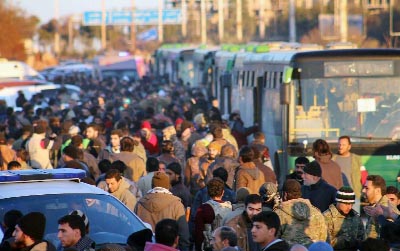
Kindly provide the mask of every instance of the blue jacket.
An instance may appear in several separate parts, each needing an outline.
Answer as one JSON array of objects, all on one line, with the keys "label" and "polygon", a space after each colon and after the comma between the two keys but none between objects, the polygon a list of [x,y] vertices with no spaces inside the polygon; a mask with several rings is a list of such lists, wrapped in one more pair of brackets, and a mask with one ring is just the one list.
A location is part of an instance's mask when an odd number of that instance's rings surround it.
[{"label": "blue jacket", "polygon": [[324,180],[321,178],[318,182],[310,186],[307,186],[303,185],[302,188],[302,197],[306,199],[309,199],[312,205],[320,209],[321,212],[323,212],[329,208],[330,204],[332,204],[336,202],[336,195],[337,191],[336,188],[330,185]]}]

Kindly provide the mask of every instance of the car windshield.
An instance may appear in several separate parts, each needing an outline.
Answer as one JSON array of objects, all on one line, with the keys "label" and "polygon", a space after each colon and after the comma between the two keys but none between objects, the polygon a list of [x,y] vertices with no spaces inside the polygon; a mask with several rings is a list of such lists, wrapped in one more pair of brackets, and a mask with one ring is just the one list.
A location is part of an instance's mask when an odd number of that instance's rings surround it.
[{"label": "car windshield", "polygon": [[65,215],[70,213],[75,210],[81,210],[87,217],[89,221],[89,237],[95,241],[96,245],[100,245],[106,243],[113,243],[126,244],[129,235],[146,227],[130,210],[125,207],[114,198],[106,195],[80,194],[63,194],[62,196],[58,195],[42,195],[4,199],[0,200],[0,218],[3,219],[5,213],[10,210],[15,209],[19,210],[24,214],[35,211],[43,212],[46,217],[46,229],[44,238],[52,242],[56,247],[60,245],[57,237],[58,219]]}]

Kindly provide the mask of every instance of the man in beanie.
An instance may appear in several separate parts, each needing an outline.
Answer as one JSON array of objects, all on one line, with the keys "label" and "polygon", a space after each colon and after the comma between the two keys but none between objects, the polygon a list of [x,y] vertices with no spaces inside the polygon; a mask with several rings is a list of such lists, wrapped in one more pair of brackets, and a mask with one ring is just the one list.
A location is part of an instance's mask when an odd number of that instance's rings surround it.
[{"label": "man in beanie", "polygon": [[304,184],[302,187],[302,198],[309,199],[312,205],[320,209],[321,213],[328,209],[331,204],[335,203],[336,199],[336,188],[328,184],[325,180],[321,178],[322,172],[320,165],[317,161],[313,161],[309,163],[304,167],[304,172],[302,176]]},{"label": "man in beanie", "polygon": [[288,242],[290,246],[296,244],[300,244],[309,247],[313,242],[320,241],[325,241],[327,237],[327,228],[322,214],[319,209],[313,206],[308,199],[301,198],[301,186],[299,182],[293,179],[289,179],[284,182],[282,190],[283,194],[283,201],[278,209],[275,210],[280,219],[282,228],[281,226],[279,233],[280,238]]},{"label": "man in beanie", "polygon": [[148,223],[152,226],[153,232],[157,223],[161,220],[167,218],[173,219],[177,221],[179,226],[179,250],[185,251],[189,249],[189,233],[185,215],[185,210],[180,198],[176,197],[169,191],[170,187],[170,181],[168,175],[162,172],[158,171],[154,173],[152,180],[152,189],[147,192],[137,203],[134,211],[141,220]]},{"label": "man in beanie", "polygon": [[352,208],[355,202],[356,196],[352,188],[350,187],[344,186],[337,191],[336,198],[336,204],[332,204],[323,214],[327,223],[328,231],[328,242],[333,246],[334,250],[353,251],[357,251],[361,243],[365,237],[365,233],[363,224],[360,215]]},{"label": "man in beanie", "polygon": [[57,249],[51,243],[44,240],[43,239],[46,223],[46,218],[42,213],[38,212],[31,212],[21,217],[15,227],[15,231],[14,231],[13,236],[15,239],[15,245],[24,249],[22,250],[54,251]]},{"label": "man in beanie", "polygon": [[176,162],[175,162],[168,164],[166,168],[166,173],[169,177],[171,185],[170,192],[171,190],[172,194],[180,198],[185,208],[190,207],[191,205],[191,196],[190,192],[187,187],[183,184],[182,175],[182,169],[180,164]]}]

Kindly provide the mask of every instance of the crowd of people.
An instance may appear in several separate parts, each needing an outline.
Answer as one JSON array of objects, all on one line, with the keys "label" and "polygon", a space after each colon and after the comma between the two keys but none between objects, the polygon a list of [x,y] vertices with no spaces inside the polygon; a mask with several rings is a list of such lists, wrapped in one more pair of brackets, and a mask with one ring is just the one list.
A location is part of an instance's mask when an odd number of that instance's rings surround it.
[{"label": "crowd of people", "polygon": [[[108,191],[150,225],[155,235],[155,243],[151,243],[151,235],[145,233],[147,242],[137,246],[135,240],[127,240],[127,245],[102,247],[106,250],[237,250],[250,251],[323,250],[369,251],[389,250],[389,245],[394,246],[400,241],[399,194],[395,187],[387,187],[384,179],[378,175],[366,175],[362,168],[361,158],[351,152],[351,137],[343,136],[338,139],[338,154],[333,154],[326,140],[318,139],[313,144],[313,162],[304,156],[296,158],[294,170],[280,185],[270,158],[264,135],[256,126],[246,128],[237,110],[227,116],[221,115],[217,100],[210,98],[200,89],[193,89],[180,85],[159,84],[147,77],[139,83],[130,83],[127,79],[103,81],[82,78],[75,81],[83,92],[78,99],[70,97],[62,90],[57,97],[35,96],[32,101],[19,102],[21,112],[5,107],[0,137],[1,170],[27,169],[76,168],[85,170],[87,177],[82,181]],[[58,237],[63,247],[53,247],[51,243],[43,240],[45,217],[36,211],[25,215],[13,215],[14,223],[9,225],[1,247],[13,236],[16,244],[7,250],[88,250],[96,248],[85,230],[85,216],[82,211],[59,218]],[[360,215],[360,203],[363,191],[369,206],[363,207],[368,216],[365,228]],[[253,140],[248,142],[249,134]]]}]

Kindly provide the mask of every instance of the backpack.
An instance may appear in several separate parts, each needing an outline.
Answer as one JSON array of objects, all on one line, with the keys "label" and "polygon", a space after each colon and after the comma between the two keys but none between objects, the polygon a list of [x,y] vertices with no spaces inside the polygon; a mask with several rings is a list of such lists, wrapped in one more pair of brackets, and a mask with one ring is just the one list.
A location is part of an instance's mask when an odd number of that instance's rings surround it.
[{"label": "backpack", "polygon": [[206,202],[205,203],[211,206],[213,209],[215,217],[212,223],[213,224],[205,224],[205,228],[203,232],[205,238],[202,244],[202,250],[207,251],[212,250],[212,246],[211,242],[212,236],[212,232],[219,227],[222,226],[222,221],[225,216],[230,212],[232,212],[232,206],[230,202],[228,201],[221,203],[215,201],[211,199]]},{"label": "backpack", "polygon": [[209,200],[206,202],[205,203],[210,205],[213,209],[215,217],[211,225],[212,231],[221,226],[222,226],[222,221],[225,216],[230,212],[232,212],[232,206],[230,202],[228,201],[221,203],[219,203],[213,200]]}]

